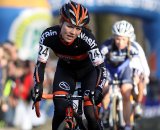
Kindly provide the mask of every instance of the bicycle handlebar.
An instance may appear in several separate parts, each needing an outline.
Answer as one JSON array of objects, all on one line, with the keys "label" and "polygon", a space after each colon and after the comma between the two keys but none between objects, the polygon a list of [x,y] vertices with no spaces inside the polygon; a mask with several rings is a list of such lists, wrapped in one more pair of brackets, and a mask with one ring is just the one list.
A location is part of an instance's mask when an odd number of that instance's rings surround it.
[{"label": "bicycle handlebar", "polygon": [[[70,101],[75,100],[88,100],[91,99],[87,96],[83,96],[85,97],[81,96],[73,95],[69,94],[65,95],[66,94],[56,94],[58,95],[50,94],[43,94],[42,97],[42,99],[59,99],[57,98],[65,99]],[[32,108],[33,110],[35,107],[36,116],[39,117],[41,116],[40,111],[40,101],[36,101],[38,102],[34,102]]]},{"label": "bicycle handlebar", "polygon": [[108,84],[111,85],[118,85],[122,84],[122,81],[118,80],[112,80],[111,82],[110,80]]},{"label": "bicycle handlebar", "polygon": [[42,97],[42,99],[53,99],[53,94],[43,94]]}]

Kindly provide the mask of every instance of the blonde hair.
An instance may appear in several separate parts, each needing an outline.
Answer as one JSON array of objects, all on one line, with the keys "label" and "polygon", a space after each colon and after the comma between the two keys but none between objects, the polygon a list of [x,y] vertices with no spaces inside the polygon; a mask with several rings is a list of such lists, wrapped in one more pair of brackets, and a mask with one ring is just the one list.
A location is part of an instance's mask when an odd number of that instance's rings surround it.
[{"label": "blonde hair", "polygon": [[131,42],[129,38],[128,42],[127,51],[127,55],[129,58],[130,60],[132,57],[130,53],[131,47]]}]

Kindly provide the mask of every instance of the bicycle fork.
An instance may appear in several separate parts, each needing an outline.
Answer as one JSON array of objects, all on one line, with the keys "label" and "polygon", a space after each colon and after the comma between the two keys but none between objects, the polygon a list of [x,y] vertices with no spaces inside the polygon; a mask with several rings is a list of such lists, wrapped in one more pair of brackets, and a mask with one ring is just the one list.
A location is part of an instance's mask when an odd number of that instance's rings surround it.
[{"label": "bicycle fork", "polygon": [[123,106],[122,95],[119,93],[115,94],[112,95],[114,96],[111,96],[110,112],[109,115],[109,124],[112,128],[114,124],[114,123],[118,122],[120,124],[117,124],[121,127],[125,126],[124,125],[123,110]]},{"label": "bicycle fork", "polygon": [[118,111],[119,119],[119,123],[120,127],[123,127],[124,126],[124,122],[123,109],[123,103],[122,99],[123,101],[122,96],[120,93],[118,96],[118,109],[117,107]]},{"label": "bicycle fork", "polygon": [[71,105],[67,107],[66,110],[66,115],[65,120],[66,124],[66,128],[71,128],[72,130],[75,126],[73,119],[73,111],[74,111],[72,106]]}]

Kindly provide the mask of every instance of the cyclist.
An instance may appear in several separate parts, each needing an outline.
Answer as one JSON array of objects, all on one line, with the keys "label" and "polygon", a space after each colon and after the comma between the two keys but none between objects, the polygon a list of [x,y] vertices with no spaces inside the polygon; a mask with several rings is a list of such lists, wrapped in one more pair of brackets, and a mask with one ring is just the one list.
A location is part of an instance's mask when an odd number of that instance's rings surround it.
[{"label": "cyclist", "polygon": [[146,59],[146,57],[144,51],[138,42],[136,42],[136,38],[135,33],[132,38],[132,46],[134,46],[138,51],[138,56],[139,54],[138,58],[133,58],[130,63],[130,67],[134,70],[134,81],[135,85],[139,88],[137,88],[136,96],[135,100],[136,98],[135,114],[135,116],[140,117],[142,116],[143,112],[142,106],[141,103],[142,105],[143,96],[147,94],[146,91],[146,86],[149,82],[150,71],[148,63]]},{"label": "cyclist", "polygon": [[[102,89],[106,81],[107,77],[107,72],[103,62],[102,54],[101,54],[97,44],[98,44],[95,38],[89,29],[85,28],[89,22],[89,14],[87,8],[80,4],[72,1],[65,4],[61,7],[60,12],[61,17],[60,21],[60,25],[54,26],[46,29],[42,34],[40,40],[40,46],[38,58],[34,74],[35,81],[35,85],[32,91],[32,99],[35,101],[40,101],[42,96],[43,90],[42,84],[44,79],[44,72],[47,60],[49,56],[49,49],[50,47],[59,58],[53,82],[53,94],[73,94],[76,85],[76,81],[81,82],[81,87],[84,95],[88,95],[90,91],[95,91],[94,97],[96,105],[97,105],[101,102],[103,97],[102,94]],[[52,125],[52,130],[56,130],[65,117],[65,108],[67,105],[67,101],[60,99],[54,99],[55,110]],[[88,130],[98,130],[100,129],[97,123],[96,117],[93,113],[93,104],[89,101],[84,101],[84,111],[86,118],[88,122]]]},{"label": "cyclist", "polygon": [[[118,79],[122,82],[120,86],[121,91],[123,98],[123,112],[125,123],[125,130],[130,130],[131,128],[130,122],[131,108],[130,109],[131,103],[130,98],[132,87],[132,70],[129,65],[131,59],[134,55],[132,54],[136,54],[138,53],[136,49],[132,45],[131,47],[131,42],[130,40],[134,32],[134,29],[132,25],[128,22],[124,20],[120,21],[118,21],[113,24],[112,28],[112,32],[113,36],[105,41],[102,45],[101,49],[101,53],[104,55],[106,67],[109,71],[112,79],[115,73],[119,74],[118,75]],[[106,110],[107,106],[109,97],[109,91],[104,98],[103,103],[103,104]]]}]

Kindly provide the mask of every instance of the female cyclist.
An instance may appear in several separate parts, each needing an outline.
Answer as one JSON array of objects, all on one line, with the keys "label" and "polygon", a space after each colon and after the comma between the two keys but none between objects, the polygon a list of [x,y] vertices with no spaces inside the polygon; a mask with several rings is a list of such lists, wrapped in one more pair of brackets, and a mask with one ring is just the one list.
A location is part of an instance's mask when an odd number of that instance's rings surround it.
[{"label": "female cyclist", "polygon": [[134,70],[134,82],[137,87],[138,91],[137,89],[136,97],[135,100],[136,98],[135,114],[136,117],[141,117],[143,113],[142,104],[143,99],[144,95],[148,94],[146,89],[147,85],[149,82],[150,70],[145,54],[143,49],[140,45],[136,40],[136,37],[134,33],[132,40],[131,39],[132,46],[134,46],[138,51],[138,55],[139,55],[138,57],[134,57],[131,61],[130,63],[130,67]]},{"label": "female cyclist", "polygon": [[[101,53],[104,55],[106,68],[109,70],[112,79],[114,77],[115,73],[118,74],[118,79],[122,82],[120,86],[121,91],[123,98],[123,112],[125,123],[125,130],[131,130],[130,120],[131,110],[131,105],[130,98],[132,87],[132,70],[129,65],[131,59],[133,55],[134,54],[138,53],[136,49],[132,45],[131,47],[131,42],[130,40],[134,32],[134,29],[132,25],[128,22],[124,20],[120,21],[118,21],[113,24],[112,28],[112,32],[113,36],[109,39],[106,40],[102,45],[101,49]],[[109,92],[108,92],[105,97],[103,101],[103,105],[105,109],[107,108],[109,96]]]},{"label": "female cyclist", "polygon": [[[94,98],[97,105],[101,102],[102,98],[102,89],[106,81],[107,77],[106,69],[105,68],[103,59],[97,44],[98,44],[95,38],[91,32],[86,27],[89,22],[89,14],[87,9],[82,5],[72,1],[65,4],[61,7],[60,14],[61,18],[60,25],[54,26],[46,29],[42,34],[40,40],[39,49],[39,53],[36,66],[35,67],[34,77],[35,79],[35,85],[32,91],[32,99],[35,101],[40,101],[43,93],[43,88],[44,72],[47,60],[49,56],[49,48],[54,51],[55,55],[59,57],[55,74],[53,84],[53,94],[73,94],[76,85],[76,81],[81,82],[81,86],[83,93],[87,96],[90,91],[95,91]],[[65,115],[65,108],[67,105],[67,101],[60,99],[55,99],[54,102],[55,108],[53,120],[52,125],[52,130],[56,130],[60,124],[64,119]],[[98,125],[94,114],[93,104],[89,101],[84,101],[84,111],[86,118],[88,122],[88,130],[98,130],[100,129]]]}]

